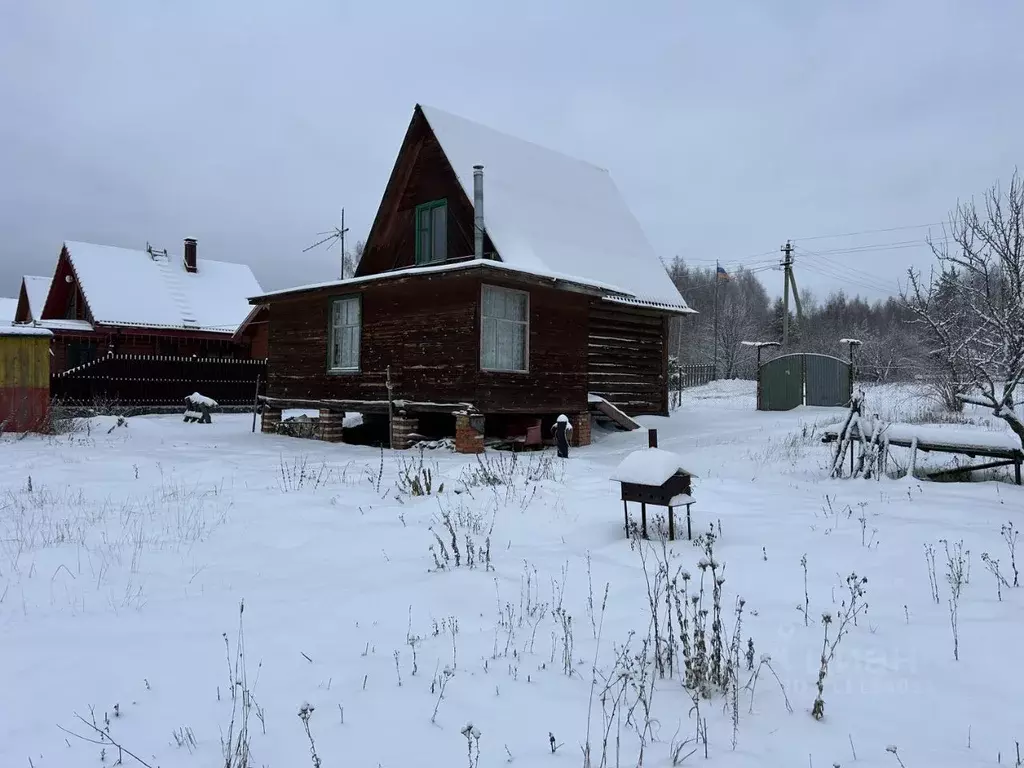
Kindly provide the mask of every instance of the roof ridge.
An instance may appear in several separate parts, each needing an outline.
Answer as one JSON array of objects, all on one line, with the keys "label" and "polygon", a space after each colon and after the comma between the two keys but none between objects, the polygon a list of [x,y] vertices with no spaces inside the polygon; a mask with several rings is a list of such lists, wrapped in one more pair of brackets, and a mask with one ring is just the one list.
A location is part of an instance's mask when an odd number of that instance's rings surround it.
[{"label": "roof ridge", "polygon": [[[554,154],[610,175],[610,170],[605,167],[560,150],[492,127],[488,125],[430,105],[418,103],[429,125],[430,121],[428,111],[432,111],[444,116],[463,121],[483,130],[490,131],[505,138],[530,145],[537,149]],[[435,126],[431,125],[432,131]]]}]

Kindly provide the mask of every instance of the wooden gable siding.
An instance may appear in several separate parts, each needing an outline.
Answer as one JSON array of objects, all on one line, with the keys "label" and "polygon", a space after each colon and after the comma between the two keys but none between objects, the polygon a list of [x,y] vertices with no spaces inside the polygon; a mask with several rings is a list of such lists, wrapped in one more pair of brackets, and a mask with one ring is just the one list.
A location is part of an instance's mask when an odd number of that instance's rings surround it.
[{"label": "wooden gable siding", "polygon": [[15,316],[15,322],[28,322],[34,319],[31,315],[27,290],[24,280],[21,285]]},{"label": "wooden gable siding", "polygon": [[[55,274],[44,307],[41,311],[41,317],[36,319],[75,319],[92,321],[92,316],[88,304],[67,253],[66,247],[62,247],[55,270]],[[71,317],[68,310],[73,297],[75,311]]]},{"label": "wooden gable siding", "polygon": [[[390,364],[394,398],[433,402],[469,402],[482,412],[535,414],[574,413],[586,410],[587,317],[589,297],[536,284],[475,274],[417,275],[274,300],[269,321],[268,395],[284,398],[385,400],[386,367]],[[480,363],[480,298],[483,284],[529,291],[530,299],[529,372],[523,373],[481,371]],[[360,295],[362,303],[362,325],[359,372],[331,374],[327,372],[328,315],[331,298],[346,295]]]},{"label": "wooden gable siding", "polygon": [[[418,205],[442,199],[447,200],[447,255],[451,260],[473,256],[473,207],[441,147],[418,107],[408,129],[355,273],[357,277],[381,273],[415,264],[415,213]],[[493,246],[485,236],[485,252],[493,252]],[[472,168],[459,169],[463,177],[472,173]]]},{"label": "wooden gable siding", "polygon": [[668,414],[668,381],[667,318],[660,314],[622,307],[595,299],[590,308],[587,368],[588,372],[589,392],[603,397],[631,416],[646,414]]}]

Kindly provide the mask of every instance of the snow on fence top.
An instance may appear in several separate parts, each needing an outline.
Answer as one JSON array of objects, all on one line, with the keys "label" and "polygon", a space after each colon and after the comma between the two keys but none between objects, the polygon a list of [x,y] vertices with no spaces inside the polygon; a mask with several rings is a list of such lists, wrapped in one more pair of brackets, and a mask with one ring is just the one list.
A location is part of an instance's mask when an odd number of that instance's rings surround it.
[{"label": "snow on fence top", "polygon": [[653,486],[661,486],[671,477],[681,470],[694,477],[697,476],[683,468],[680,457],[674,453],[660,448],[645,448],[630,453],[620,464],[611,477],[613,481]]},{"label": "snow on fence top", "polygon": [[504,263],[519,269],[576,276],[583,282],[593,281],[618,286],[638,299],[683,308],[688,308],[625,202],[607,170],[434,108],[420,105],[424,115],[469,199],[473,201],[473,165],[484,165],[485,229]]},{"label": "snow on fence top", "polygon": [[250,311],[248,297],[259,294],[262,290],[248,265],[199,259],[196,273],[187,272],[182,258],[139,250],[67,241],[65,245],[73,268],[95,322],[99,324],[160,328],[187,328],[232,334]]}]

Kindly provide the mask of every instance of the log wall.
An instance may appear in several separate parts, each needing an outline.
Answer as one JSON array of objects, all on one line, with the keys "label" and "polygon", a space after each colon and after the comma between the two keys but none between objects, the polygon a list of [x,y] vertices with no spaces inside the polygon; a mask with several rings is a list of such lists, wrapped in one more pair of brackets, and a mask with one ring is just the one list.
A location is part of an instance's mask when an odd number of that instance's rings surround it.
[{"label": "log wall", "polygon": [[668,322],[665,315],[596,300],[591,303],[587,355],[589,392],[603,397],[631,416],[643,414],[668,414],[668,357],[667,352]]}]

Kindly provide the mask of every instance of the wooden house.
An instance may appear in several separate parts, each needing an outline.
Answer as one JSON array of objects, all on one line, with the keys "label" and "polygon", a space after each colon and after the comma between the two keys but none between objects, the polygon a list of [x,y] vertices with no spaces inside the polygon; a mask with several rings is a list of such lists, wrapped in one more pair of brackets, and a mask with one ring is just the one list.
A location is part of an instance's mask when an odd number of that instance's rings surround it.
[{"label": "wooden house", "polygon": [[572,418],[576,442],[589,443],[591,404],[612,404],[625,415],[668,413],[667,330],[670,316],[690,312],[606,170],[435,109],[416,105],[354,277],[251,297],[252,305],[267,308],[269,357],[264,429],[272,431],[283,407],[320,407],[326,435],[341,434],[331,426],[346,410],[391,417],[392,444],[399,448],[417,436],[455,435],[459,451],[479,450],[483,435],[505,437],[540,419],[545,427],[561,412]]},{"label": "wooden house", "polygon": [[52,278],[24,277],[15,322],[46,328],[54,334],[51,348],[54,375],[90,362],[109,354],[249,358],[251,345],[248,337],[234,335],[251,310],[247,298],[262,289],[247,265],[198,259],[195,239],[185,239],[182,257],[149,247],[138,250],[68,241],[62,245]]}]

